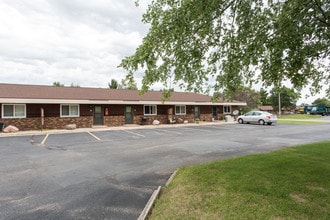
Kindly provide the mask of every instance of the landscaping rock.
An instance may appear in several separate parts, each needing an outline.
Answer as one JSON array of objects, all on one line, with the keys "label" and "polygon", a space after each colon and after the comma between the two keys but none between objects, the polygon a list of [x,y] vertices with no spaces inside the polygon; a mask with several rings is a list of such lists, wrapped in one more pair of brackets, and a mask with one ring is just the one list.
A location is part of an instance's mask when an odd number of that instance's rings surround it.
[{"label": "landscaping rock", "polygon": [[182,123],[184,123],[184,120],[180,118],[179,119],[178,117],[177,122],[181,124]]},{"label": "landscaping rock", "polygon": [[228,122],[234,122],[235,120],[233,119],[235,118],[229,115],[226,115],[225,117],[225,121]]},{"label": "landscaping rock", "polygon": [[19,129],[17,127],[10,125],[5,128],[3,130],[4,133],[15,133],[19,131]]},{"label": "landscaping rock", "polygon": [[160,123],[160,121],[158,120],[154,120],[153,123],[153,125],[159,125]]},{"label": "landscaping rock", "polygon": [[67,124],[65,128],[68,130],[73,130],[77,128],[76,124],[68,124],[68,126]]}]

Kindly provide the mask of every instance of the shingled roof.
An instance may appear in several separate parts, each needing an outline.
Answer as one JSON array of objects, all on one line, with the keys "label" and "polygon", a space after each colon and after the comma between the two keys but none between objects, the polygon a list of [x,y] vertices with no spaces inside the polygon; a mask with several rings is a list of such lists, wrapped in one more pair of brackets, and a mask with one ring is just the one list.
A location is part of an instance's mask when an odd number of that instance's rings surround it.
[{"label": "shingled roof", "polygon": [[101,88],[67,87],[46,86],[40,85],[5,84],[0,84],[0,103],[60,103],[101,104],[179,104],[218,105],[246,105],[246,103],[237,101],[229,102],[224,102],[220,100],[215,103],[211,103],[211,96],[193,93],[183,92],[173,92],[169,100],[166,100],[165,103],[162,102],[162,91],[149,91],[140,96],[137,90],[111,89]]},{"label": "shingled roof", "polygon": [[259,110],[264,111],[273,111],[273,107],[271,106],[261,106],[260,105]]}]

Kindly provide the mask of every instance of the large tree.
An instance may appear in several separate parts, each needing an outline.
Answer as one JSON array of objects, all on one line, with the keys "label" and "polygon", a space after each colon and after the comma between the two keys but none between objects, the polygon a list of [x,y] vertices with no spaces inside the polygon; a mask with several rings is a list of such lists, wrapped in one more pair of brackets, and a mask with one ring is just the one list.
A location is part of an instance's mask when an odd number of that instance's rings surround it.
[{"label": "large tree", "polygon": [[314,105],[322,105],[329,106],[330,108],[330,100],[326,98],[319,98],[313,101],[315,102],[311,103]]},{"label": "large tree", "polygon": [[59,82],[53,82],[53,86],[60,87],[64,87],[64,84],[63,84]]},{"label": "large tree", "polygon": [[253,89],[249,87],[241,87],[236,90],[237,91],[233,94],[232,99],[235,100],[242,101],[247,103],[247,106],[243,108],[245,113],[246,112],[249,111],[253,109],[257,109],[260,104],[260,96],[259,92],[258,92]]},{"label": "large tree", "polygon": [[166,88],[171,88],[174,84],[189,91],[206,92],[212,89],[216,95],[220,91],[230,96],[241,84],[251,84],[257,81],[262,82],[264,86],[279,86],[284,81],[290,81],[297,90],[310,84],[313,91],[318,91],[323,83],[329,85],[330,77],[329,63],[330,33],[330,0],[153,0],[143,17],[143,22],[150,24],[150,30],[134,54],[123,59],[120,66],[127,70],[131,78],[137,72],[144,70],[144,77],[142,83],[142,91],[147,91],[152,84],[162,82]]},{"label": "large tree", "polygon": [[278,88],[274,88],[270,91],[270,95],[269,99],[274,109],[277,110],[279,109],[279,101],[280,99],[281,108],[289,111],[290,110],[294,110],[296,107],[297,100],[300,98],[300,95],[293,90],[283,86],[283,87]]},{"label": "large tree", "polygon": [[262,88],[262,90],[261,88],[259,93],[260,99],[260,104],[263,106],[271,105],[271,101],[269,100],[268,93],[265,89]]},{"label": "large tree", "polygon": [[121,87],[121,86],[116,79],[111,79],[111,81],[112,82],[108,83],[108,88],[113,89],[120,89]]},{"label": "large tree", "polygon": [[119,86],[123,89],[134,90],[138,90],[137,84],[132,76],[133,75],[128,75],[123,79],[121,81],[121,85]]}]

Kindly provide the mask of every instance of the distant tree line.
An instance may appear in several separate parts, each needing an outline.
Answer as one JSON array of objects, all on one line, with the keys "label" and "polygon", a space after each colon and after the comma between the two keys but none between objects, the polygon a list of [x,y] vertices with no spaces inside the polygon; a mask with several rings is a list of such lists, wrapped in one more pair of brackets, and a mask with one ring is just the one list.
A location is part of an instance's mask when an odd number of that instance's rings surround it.
[{"label": "distant tree line", "polygon": [[[65,85],[57,81],[55,82],[53,82],[53,86],[58,87],[64,87]],[[81,86],[78,84],[71,83],[70,87],[75,87],[79,88]]]},{"label": "distant tree line", "polygon": [[[260,91],[255,90],[250,87],[243,87],[238,88],[234,94],[232,99],[235,100],[247,102],[247,106],[242,109],[244,112],[256,109],[261,106],[273,106],[274,111],[278,111],[279,107],[279,99],[281,103],[281,108],[290,111],[296,109],[298,99],[300,98],[300,94],[291,89],[284,86],[278,88],[274,88],[268,92],[268,91],[264,89],[260,89]],[[317,105],[323,105],[330,106],[330,100],[326,98],[319,98],[311,103],[307,104],[301,104],[304,105],[310,105],[308,104]],[[279,98],[280,94],[280,99]]]},{"label": "distant tree line", "polygon": [[108,83],[108,88],[113,89],[123,89],[134,90],[138,90],[137,83],[135,81],[133,77],[132,77],[129,76],[124,79],[121,80],[121,83],[120,83],[115,79],[111,79],[110,83]]},{"label": "distant tree line", "polygon": [[[250,87],[244,86],[240,86],[232,96],[232,100],[242,101],[247,103],[247,106],[242,109],[245,112],[256,109],[261,106],[272,106],[275,112],[279,107],[279,96],[280,94],[281,108],[288,110],[293,110],[296,108],[297,102],[301,95],[291,89],[284,86],[280,87],[275,87],[271,90],[269,92],[264,89],[260,89],[260,91],[255,90]],[[108,89],[119,89],[138,90],[137,84],[133,77],[127,77],[122,79],[120,83],[115,79],[111,79],[111,80],[108,84]],[[323,105],[330,106],[330,100],[326,98],[319,98],[310,104],[315,105]],[[52,86],[64,87],[64,84],[58,82],[54,82]],[[70,87],[81,87],[77,84],[71,83]],[[301,104],[304,105],[309,105],[307,104]],[[173,92],[173,90],[170,91]]]}]

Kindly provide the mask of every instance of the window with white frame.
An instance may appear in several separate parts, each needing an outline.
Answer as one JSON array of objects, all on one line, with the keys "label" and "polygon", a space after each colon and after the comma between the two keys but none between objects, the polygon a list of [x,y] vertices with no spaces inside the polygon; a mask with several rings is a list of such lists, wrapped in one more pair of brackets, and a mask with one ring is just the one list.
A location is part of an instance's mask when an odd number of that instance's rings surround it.
[{"label": "window with white frame", "polygon": [[186,113],[186,106],[184,105],[179,105],[175,106],[175,114],[178,115],[185,115]]},{"label": "window with white frame", "polygon": [[79,105],[77,104],[62,104],[61,107],[60,112],[61,110],[61,117],[79,117]]},{"label": "window with white frame", "polygon": [[145,105],[144,108],[144,115],[157,115],[157,106],[155,105]]},{"label": "window with white frame", "polygon": [[2,118],[26,118],[26,105],[24,104],[3,104],[2,107]]},{"label": "window with white frame", "polygon": [[231,114],[231,106],[223,106],[223,113],[226,114]]}]

